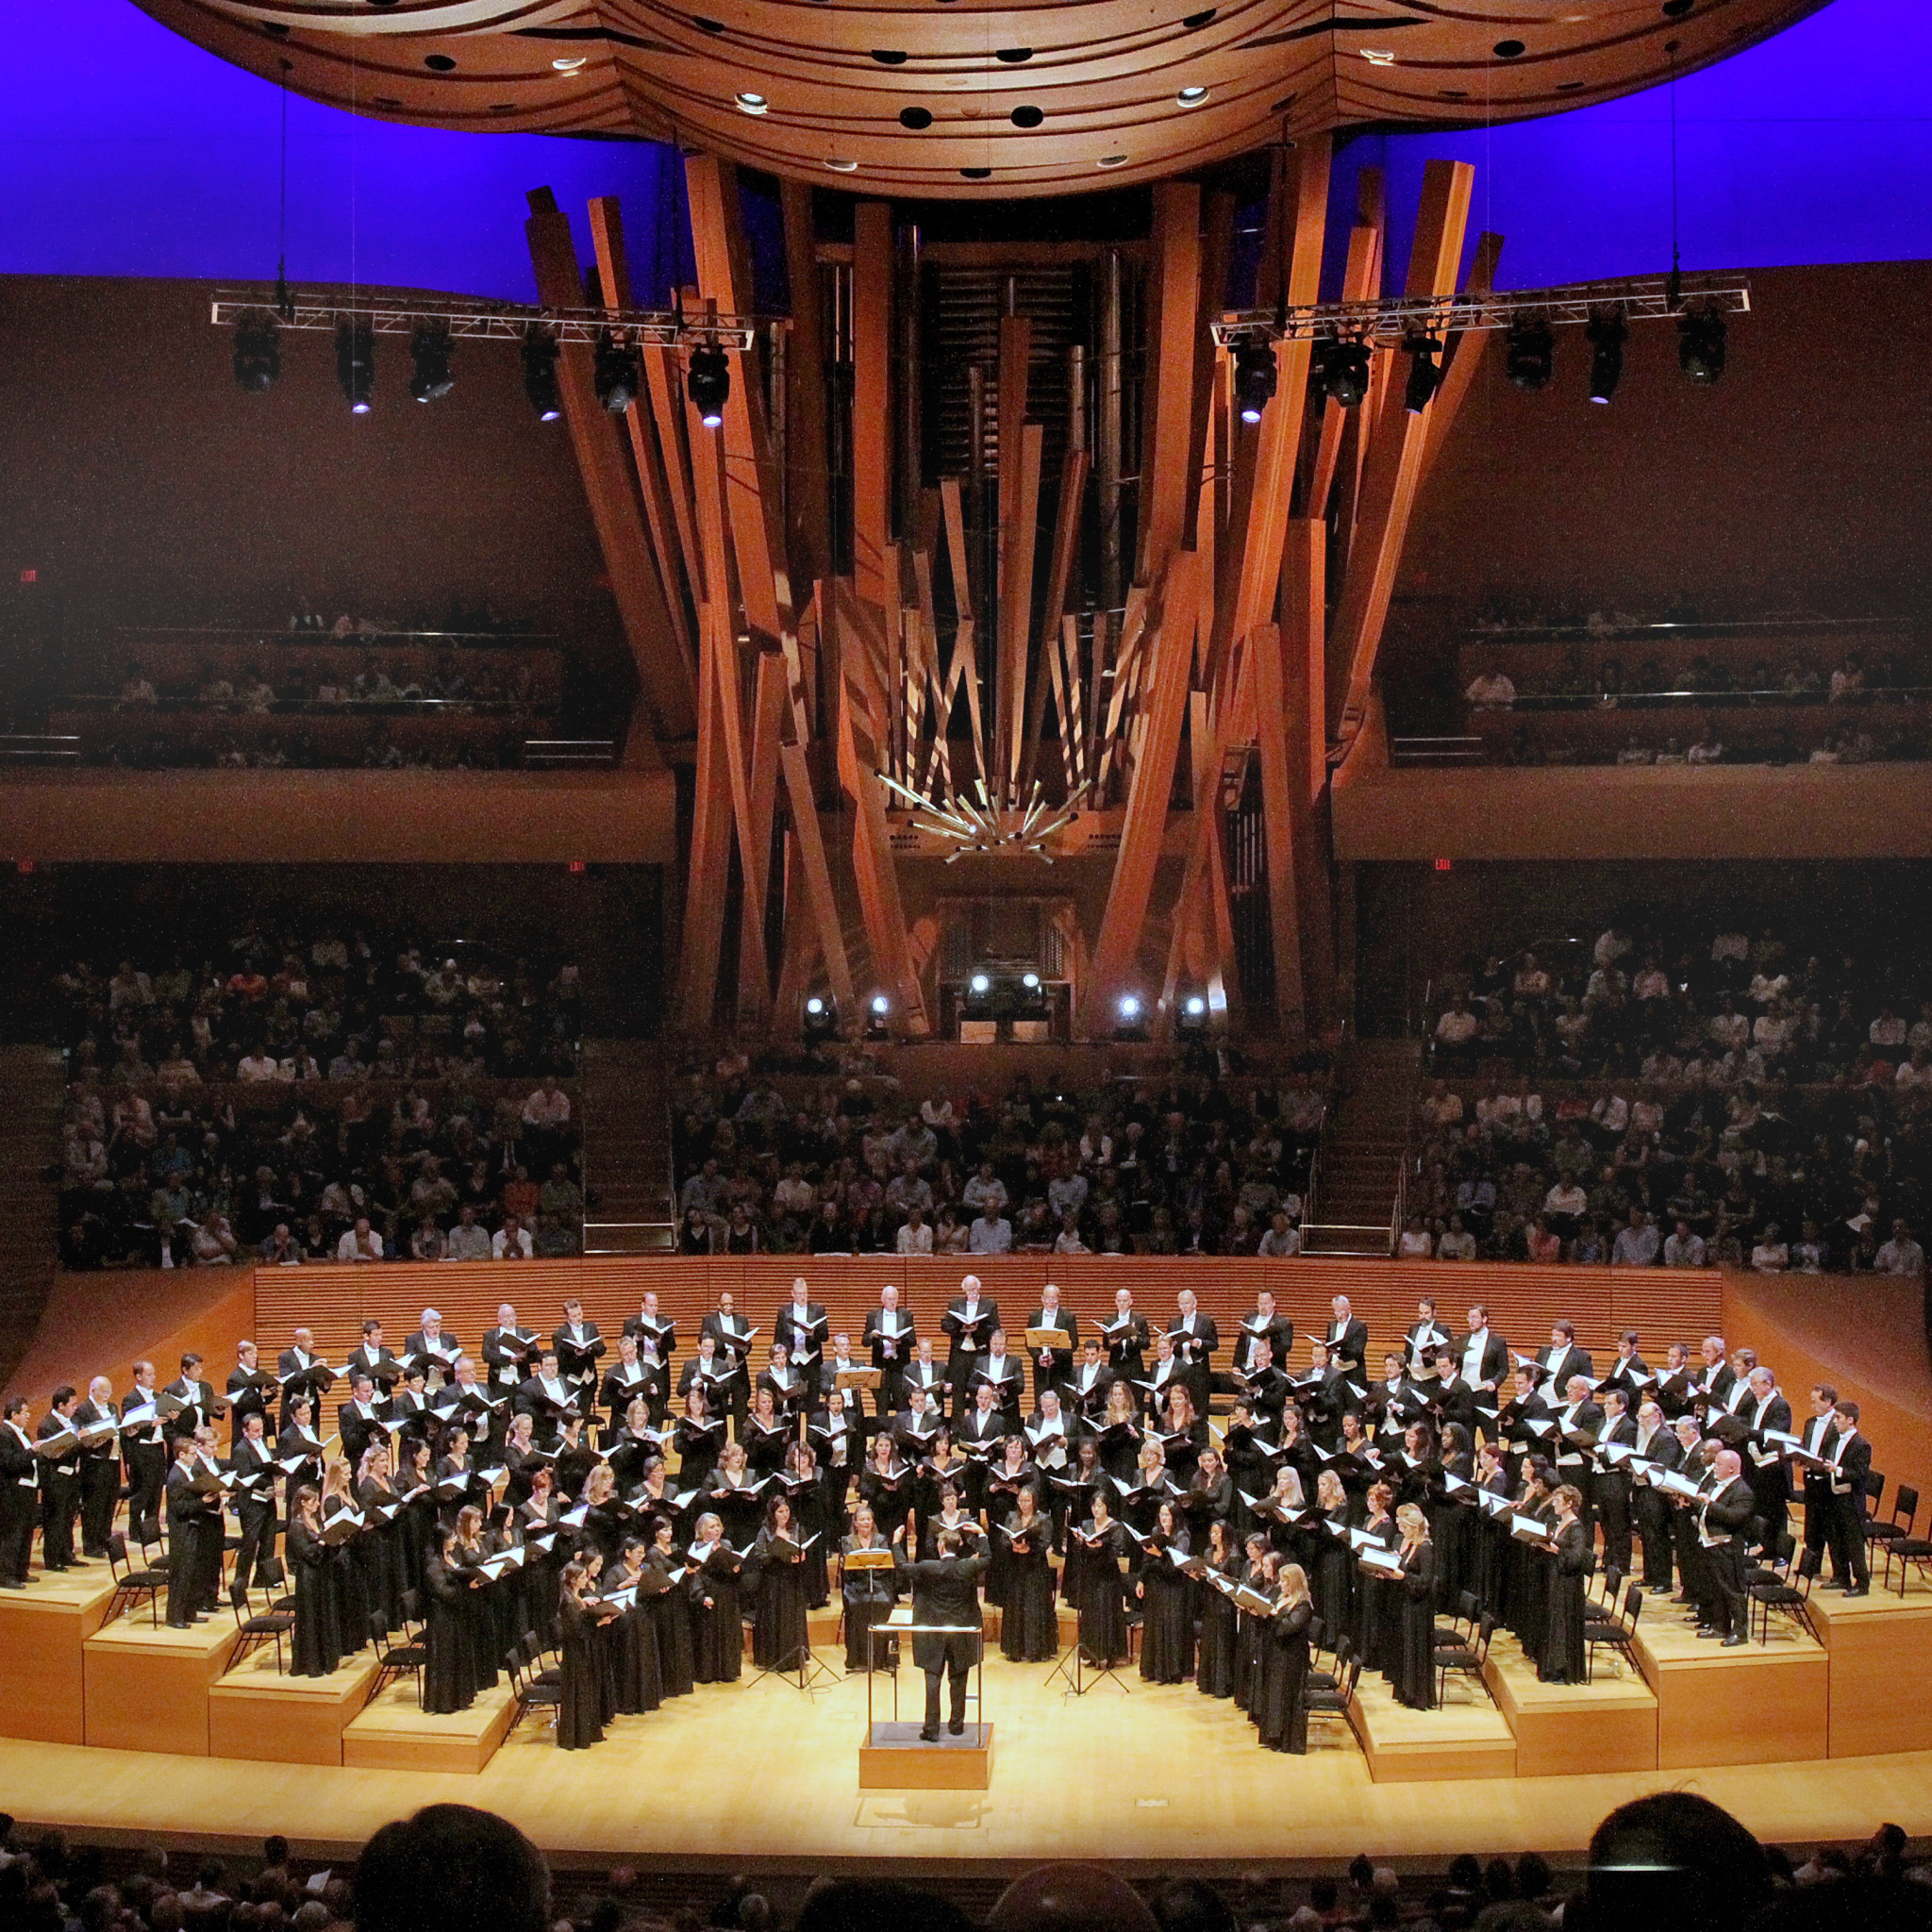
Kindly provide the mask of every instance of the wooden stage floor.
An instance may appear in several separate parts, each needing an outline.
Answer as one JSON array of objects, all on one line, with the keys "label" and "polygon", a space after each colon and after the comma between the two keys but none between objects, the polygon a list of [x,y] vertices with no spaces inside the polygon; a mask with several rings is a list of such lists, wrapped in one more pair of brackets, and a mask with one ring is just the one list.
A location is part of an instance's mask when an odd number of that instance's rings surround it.
[{"label": "wooden stage floor", "polygon": [[[233,1761],[0,1740],[0,1801],[31,1824],[59,1824],[84,1838],[239,1849],[283,1831],[306,1857],[341,1856],[388,1820],[428,1802],[458,1800],[505,1813],[564,1864],[662,1856],[688,1869],[790,1871],[919,1867],[966,1857],[1010,1869],[1074,1855],[1147,1868],[1331,1870],[1359,1850],[1382,1861],[1439,1863],[1457,1853],[1579,1852],[1602,1815],[1624,1799],[1657,1789],[1693,1789],[1724,1806],[1768,1840],[1861,1840],[1885,1819],[1932,1837],[1932,1753],[1691,1772],[1658,1771],[1374,1783],[1357,1739],[1338,1723],[1316,1725],[1306,1758],[1264,1753],[1234,1707],[1181,1687],[1100,1684],[1077,1703],[1046,1682],[1048,1666],[1010,1666],[993,1655],[985,1668],[985,1711],[1001,1737],[989,1791],[859,1791],[857,1764],[867,1703],[862,1676],[824,1685],[809,1699],[783,1680],[705,1688],[649,1717],[619,1719],[603,1744],[583,1753],[558,1753],[540,1714],[525,1721],[477,1775]],[[902,1678],[902,1714],[914,1714],[924,1681],[908,1669]]]}]

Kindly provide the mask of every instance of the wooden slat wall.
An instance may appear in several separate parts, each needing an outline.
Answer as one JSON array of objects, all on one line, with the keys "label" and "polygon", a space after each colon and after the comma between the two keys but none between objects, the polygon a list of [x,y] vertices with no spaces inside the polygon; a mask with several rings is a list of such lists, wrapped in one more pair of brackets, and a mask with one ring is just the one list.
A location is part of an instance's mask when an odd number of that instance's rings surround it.
[{"label": "wooden slat wall", "polygon": [[[1574,1320],[1581,1344],[1601,1356],[1624,1327],[1637,1327],[1653,1361],[1672,1340],[1697,1341],[1720,1324],[1722,1274],[1717,1271],[1612,1270],[1582,1267],[1230,1257],[1193,1261],[1024,1256],[979,1258],[973,1269],[1010,1319],[1023,1318],[1049,1278],[1061,1285],[1063,1304],[1083,1321],[1111,1316],[1116,1288],[1129,1287],[1143,1316],[1170,1320],[1179,1290],[1191,1287],[1224,1334],[1223,1366],[1231,1351],[1234,1320],[1251,1307],[1256,1291],[1269,1287],[1302,1338],[1326,1322],[1331,1296],[1347,1293],[1377,1349],[1412,1323],[1417,1296],[1434,1293],[1445,1326],[1459,1327],[1472,1301],[1487,1303],[1494,1329],[1525,1351],[1547,1341],[1551,1320]],[[587,1317],[613,1335],[649,1290],[680,1326],[680,1350],[693,1346],[698,1323],[726,1288],[764,1340],[795,1274],[804,1274],[837,1327],[848,1324],[854,1336],[886,1282],[898,1283],[923,1331],[933,1332],[970,1259],[804,1257],[615,1257],[563,1261],[256,1270],[256,1337],[265,1351],[286,1347],[291,1329],[306,1324],[333,1360],[356,1343],[365,1316],[380,1317],[391,1341],[415,1330],[424,1306],[435,1306],[458,1341],[475,1347],[503,1300],[513,1302],[523,1324],[548,1331],[559,1322],[566,1295],[581,1299]]]}]

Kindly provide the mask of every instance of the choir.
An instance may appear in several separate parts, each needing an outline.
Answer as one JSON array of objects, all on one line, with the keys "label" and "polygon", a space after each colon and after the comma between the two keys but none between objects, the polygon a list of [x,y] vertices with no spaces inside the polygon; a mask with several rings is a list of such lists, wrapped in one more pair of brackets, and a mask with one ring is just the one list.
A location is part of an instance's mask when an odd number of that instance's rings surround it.
[{"label": "choir", "polygon": [[572,1301],[553,1332],[526,1329],[508,1304],[472,1353],[428,1309],[397,1351],[372,1320],[345,1362],[328,1362],[299,1329],[270,1372],[246,1342],[219,1394],[191,1354],[165,1388],[144,1362],[118,1405],[108,1383],[58,1390],[37,1424],[18,1399],[0,1413],[0,1589],[24,1587],[36,1531],[49,1572],[106,1556],[124,1480],[132,1537],[167,1545],[169,1622],[203,1621],[229,1592],[275,1588],[292,1571],[293,1670],[317,1676],[399,1631],[422,1632],[427,1708],[461,1709],[516,1659],[557,1645],[561,1746],[594,1743],[609,1720],[740,1675],[747,1624],[755,1667],[795,1671],[808,1652],[808,1612],[840,1601],[849,1671],[872,1666],[870,1629],[918,1587],[982,1584],[1008,1660],[1041,1664],[1059,1655],[1058,1606],[1072,1610],[1087,1664],[1124,1664],[1138,1629],[1140,1674],[1234,1703],[1271,1750],[1303,1751],[1310,1654],[1325,1647],[1386,1677],[1396,1700],[1425,1710],[1436,1701],[1437,1618],[1472,1605],[1515,1634],[1546,1681],[1582,1680],[1586,1588],[1598,1561],[1674,1598],[1720,1645],[1747,1641],[1745,1552],[1778,1539],[1792,1507],[1843,1591],[1867,1591],[1864,1502],[1871,1459],[1855,1404],[1817,1386],[1801,1426],[1769,1366],[1713,1335],[1648,1367],[1631,1332],[1601,1372],[1563,1319],[1533,1353],[1510,1349],[1477,1306],[1453,1333],[1426,1300],[1371,1380],[1368,1332],[1341,1296],[1297,1361],[1293,1325],[1264,1292],[1236,1327],[1224,1367],[1218,1329],[1184,1290],[1166,1326],[1151,1325],[1122,1289],[1110,1318],[1084,1324],[1051,1288],[1013,1328],[971,1274],[931,1337],[889,1287],[854,1344],[798,1279],[768,1339],[722,1294],[688,1355],[651,1294],[611,1343]]}]

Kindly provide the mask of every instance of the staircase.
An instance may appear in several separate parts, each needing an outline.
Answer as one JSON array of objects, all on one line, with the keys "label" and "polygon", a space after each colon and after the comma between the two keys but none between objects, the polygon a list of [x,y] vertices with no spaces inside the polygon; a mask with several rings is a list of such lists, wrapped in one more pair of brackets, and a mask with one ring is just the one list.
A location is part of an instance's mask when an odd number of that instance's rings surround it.
[{"label": "staircase", "polygon": [[588,1040],[583,1049],[583,1183],[587,1205],[583,1244],[586,1255],[666,1253],[675,1250],[676,1219],[672,1172],[669,1063],[659,1043],[639,1040]]},{"label": "staircase", "polygon": [[1396,1206],[1420,1061],[1420,1047],[1409,1040],[1355,1040],[1343,1048],[1338,1066],[1337,1101],[1323,1141],[1316,1209],[1321,1218],[1303,1228],[1303,1252],[1309,1255],[1386,1256],[1391,1252],[1391,1224]]},{"label": "staircase", "polygon": [[9,1209],[0,1220],[0,1385],[22,1357],[36,1332],[49,1292],[59,1231],[58,1184],[46,1178],[46,1170],[59,1159],[63,1093],[59,1056],[46,1048],[29,1045],[0,1045],[0,1194]]}]

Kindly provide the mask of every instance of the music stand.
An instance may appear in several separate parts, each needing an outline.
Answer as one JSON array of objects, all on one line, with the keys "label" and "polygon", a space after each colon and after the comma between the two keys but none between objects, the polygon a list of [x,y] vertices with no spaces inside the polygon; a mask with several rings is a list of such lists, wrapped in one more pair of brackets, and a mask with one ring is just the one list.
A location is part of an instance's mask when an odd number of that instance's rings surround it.
[{"label": "music stand", "polygon": [[1110,1679],[1123,1694],[1131,1694],[1131,1689],[1122,1678],[1117,1665],[1109,1663],[1103,1664],[1090,1653],[1084,1641],[1077,1637],[1067,1652],[1061,1657],[1044,1681],[1048,1686],[1057,1678],[1063,1678],[1067,1687],[1064,1695],[1078,1697],[1096,1688],[1101,1681]]},{"label": "music stand", "polygon": [[758,1671],[751,1681],[755,1685],[768,1677],[781,1677],[801,1691],[813,1695],[818,1680],[824,1678],[835,1683],[843,1681],[841,1674],[816,1657],[808,1637],[807,1642],[795,1646],[777,1661]]}]

